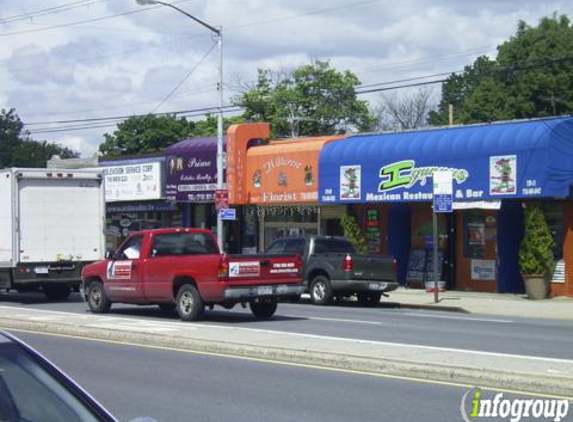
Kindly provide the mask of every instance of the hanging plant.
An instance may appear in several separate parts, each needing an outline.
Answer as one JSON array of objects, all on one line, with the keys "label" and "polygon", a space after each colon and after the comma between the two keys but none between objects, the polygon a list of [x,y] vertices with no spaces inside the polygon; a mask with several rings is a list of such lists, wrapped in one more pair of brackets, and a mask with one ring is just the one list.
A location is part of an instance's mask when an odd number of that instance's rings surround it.
[{"label": "hanging plant", "polygon": [[364,254],[368,252],[367,246],[364,235],[356,219],[353,215],[349,213],[345,213],[341,219],[341,225],[344,231],[344,235],[353,245],[358,252]]}]

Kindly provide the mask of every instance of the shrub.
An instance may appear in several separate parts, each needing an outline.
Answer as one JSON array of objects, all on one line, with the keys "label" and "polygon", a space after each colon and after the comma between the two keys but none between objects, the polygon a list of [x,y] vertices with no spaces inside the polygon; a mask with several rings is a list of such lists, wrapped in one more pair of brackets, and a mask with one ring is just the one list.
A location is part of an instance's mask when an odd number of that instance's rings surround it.
[{"label": "shrub", "polygon": [[551,275],[554,267],[554,257],[552,249],[554,242],[542,209],[540,205],[527,206],[525,210],[525,235],[521,243],[519,253],[519,263],[522,274],[531,275],[541,275],[548,277]]}]

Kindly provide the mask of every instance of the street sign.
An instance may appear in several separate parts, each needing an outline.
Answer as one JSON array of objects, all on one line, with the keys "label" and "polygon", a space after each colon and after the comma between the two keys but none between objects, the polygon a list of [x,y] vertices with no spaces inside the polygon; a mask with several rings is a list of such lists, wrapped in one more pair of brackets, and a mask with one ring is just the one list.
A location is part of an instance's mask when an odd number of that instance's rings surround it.
[{"label": "street sign", "polygon": [[222,209],[228,209],[229,207],[229,193],[227,189],[216,189],[215,192],[215,206],[217,211],[221,210]]},{"label": "street sign", "polygon": [[433,201],[433,207],[435,213],[451,213],[453,210],[452,195],[442,194],[434,194]]},{"label": "street sign", "polygon": [[436,170],[433,175],[433,207],[435,213],[451,213],[453,210],[453,187],[452,174],[451,170]]},{"label": "street sign", "polygon": [[219,210],[219,215],[222,221],[223,220],[236,220],[236,209],[232,208],[225,208]]}]

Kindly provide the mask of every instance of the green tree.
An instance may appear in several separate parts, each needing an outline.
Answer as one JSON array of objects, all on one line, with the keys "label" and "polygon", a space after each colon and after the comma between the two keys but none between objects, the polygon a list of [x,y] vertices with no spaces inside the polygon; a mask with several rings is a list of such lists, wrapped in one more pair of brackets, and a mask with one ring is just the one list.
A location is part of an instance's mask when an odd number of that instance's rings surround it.
[{"label": "green tree", "polygon": [[0,112],[0,168],[13,167],[45,167],[48,160],[54,155],[58,155],[62,158],[70,158],[79,157],[78,153],[54,143],[50,143],[46,141],[36,141],[31,139],[26,131],[23,130],[24,125],[16,113],[14,109],[7,110],[2,109]]},{"label": "green tree", "polygon": [[100,152],[107,157],[115,157],[124,155],[137,154],[147,152],[160,152],[174,143],[186,138],[193,137],[196,124],[184,118],[178,118],[172,115],[160,116],[150,114],[143,116],[134,116],[129,118],[118,124],[116,130],[111,134],[104,134],[104,141],[99,147]]},{"label": "green tree", "polygon": [[[99,147],[100,152],[107,157],[115,157],[125,155],[137,154],[145,152],[162,152],[167,147],[177,142],[187,138],[216,136],[217,132],[217,115],[207,115],[205,119],[194,122],[186,119],[169,115],[165,116],[150,115],[143,116],[133,116],[118,124],[113,134],[104,134],[105,141]],[[245,122],[244,116],[234,116],[223,119],[223,126],[225,131],[232,124]]]},{"label": "green tree", "polygon": [[358,100],[354,89],[361,83],[351,71],[338,71],[332,68],[328,61],[317,61],[311,64],[300,67],[289,74],[274,74],[270,69],[259,69],[257,82],[250,88],[233,99],[234,104],[245,108],[244,117],[249,120],[270,122],[275,137],[286,136],[306,136],[329,135],[344,132],[346,127],[350,126],[362,131],[371,129],[377,118],[371,114],[366,101]]},{"label": "green tree", "polygon": [[453,104],[456,123],[467,123],[537,117],[565,114],[573,112],[573,34],[573,26],[565,15],[542,18],[538,26],[532,27],[522,21],[519,22],[516,34],[499,46],[495,60],[480,56],[472,65],[466,67],[462,74],[450,76],[443,86],[442,97],[438,111],[430,113],[430,123],[434,125],[448,124],[448,105]]},{"label": "green tree", "polygon": [[[218,119],[216,115],[208,114],[205,119],[195,122],[196,125],[193,136],[196,137],[209,137],[217,135],[217,123]],[[237,124],[245,122],[245,118],[242,116],[234,116],[230,117],[223,117],[223,124],[224,134],[226,131],[230,125]]]}]

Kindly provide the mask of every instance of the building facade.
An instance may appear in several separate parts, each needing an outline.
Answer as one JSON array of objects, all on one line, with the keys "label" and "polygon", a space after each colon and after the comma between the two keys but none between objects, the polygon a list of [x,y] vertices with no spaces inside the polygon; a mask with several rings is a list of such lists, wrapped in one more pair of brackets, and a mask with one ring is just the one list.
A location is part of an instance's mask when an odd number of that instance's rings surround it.
[{"label": "building facade", "polygon": [[523,292],[523,286],[518,263],[518,252],[523,233],[523,208],[533,203],[542,204],[555,241],[556,270],[551,285],[553,295],[573,294],[573,202],[571,194],[573,183],[573,118],[566,117],[399,133],[354,136],[326,144],[320,155],[319,178],[319,203],[324,204],[348,204],[360,217],[371,251],[394,255],[398,262],[400,283],[417,284],[433,278],[430,248],[432,228],[432,175],[436,169],[450,169],[453,176],[454,198],[454,213],[439,215],[440,278],[446,280],[450,288],[495,292]]}]

